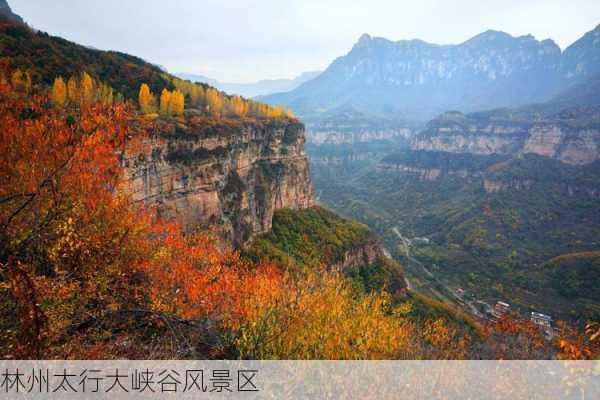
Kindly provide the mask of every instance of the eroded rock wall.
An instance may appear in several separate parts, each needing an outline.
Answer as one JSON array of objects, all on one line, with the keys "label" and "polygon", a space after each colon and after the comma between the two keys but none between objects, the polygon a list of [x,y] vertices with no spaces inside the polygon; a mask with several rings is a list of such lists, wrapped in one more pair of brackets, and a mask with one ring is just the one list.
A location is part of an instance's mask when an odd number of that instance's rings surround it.
[{"label": "eroded rock wall", "polygon": [[304,150],[304,128],[302,124],[291,121],[281,122],[249,122],[200,124],[171,132],[157,131],[145,142],[141,151],[122,159],[127,171],[128,188],[136,201],[157,207],[161,215],[178,220],[189,228],[212,225],[218,227],[224,236],[237,247],[243,247],[256,235],[270,230],[274,211],[281,208],[299,209],[313,206],[313,196],[308,163]]}]

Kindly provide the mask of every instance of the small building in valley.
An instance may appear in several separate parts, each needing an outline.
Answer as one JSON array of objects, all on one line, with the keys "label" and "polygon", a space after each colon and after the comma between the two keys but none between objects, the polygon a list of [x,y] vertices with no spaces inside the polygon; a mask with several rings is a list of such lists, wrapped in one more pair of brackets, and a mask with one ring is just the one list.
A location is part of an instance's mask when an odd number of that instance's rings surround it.
[{"label": "small building in valley", "polygon": [[492,316],[497,319],[501,318],[502,317],[510,312],[510,306],[507,302],[498,301],[494,306],[492,312]]},{"label": "small building in valley", "polygon": [[548,315],[536,312],[531,312],[531,315],[530,320],[536,325],[542,328],[547,329],[553,328],[552,327],[552,317]]},{"label": "small building in valley", "polygon": [[538,328],[544,332],[546,339],[551,340],[557,333],[556,329],[552,325],[552,317],[548,315],[541,313],[535,312],[531,312],[530,321],[538,327]]}]

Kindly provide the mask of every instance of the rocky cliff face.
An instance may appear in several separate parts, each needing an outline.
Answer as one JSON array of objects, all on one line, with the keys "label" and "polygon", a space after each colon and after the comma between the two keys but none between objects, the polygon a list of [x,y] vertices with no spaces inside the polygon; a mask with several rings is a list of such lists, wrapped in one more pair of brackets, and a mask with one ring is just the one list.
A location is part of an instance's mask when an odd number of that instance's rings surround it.
[{"label": "rocky cliff face", "polygon": [[384,171],[391,172],[399,172],[406,175],[411,175],[416,177],[421,181],[435,181],[446,176],[456,176],[464,179],[473,176],[478,176],[481,174],[474,173],[465,169],[459,169],[453,170],[438,168],[423,168],[406,165],[381,162],[376,166],[376,170],[380,172]]},{"label": "rocky cliff face", "polygon": [[532,153],[546,156],[557,159],[566,163],[578,165],[588,164],[600,158],[600,127],[595,127],[579,129],[570,129],[559,125],[551,124],[539,124],[531,127],[528,132],[527,140],[522,151],[525,153]]},{"label": "rocky cliff face", "polygon": [[430,187],[451,182],[459,187],[470,187],[477,190],[482,189],[488,194],[492,194],[510,191],[537,191],[537,195],[541,193],[588,199],[600,198],[600,189],[598,175],[600,161],[582,165],[570,165],[544,155],[529,153],[515,157],[492,155],[461,154],[446,152],[410,151],[387,156],[376,165],[376,172],[396,175],[405,181],[436,182]]},{"label": "rocky cliff face", "polygon": [[384,251],[380,244],[375,241],[355,247],[345,252],[342,260],[332,264],[330,268],[333,270],[342,272],[350,269],[373,264],[376,262],[385,258]]},{"label": "rocky cliff face", "polygon": [[[509,191],[529,191],[538,185],[542,185],[544,184],[531,179],[505,179],[483,178],[483,187],[486,193],[491,194]],[[569,183],[571,182],[563,182],[553,185],[552,189],[555,193],[559,193],[566,196],[593,199],[600,199],[600,188],[592,186],[585,186]]]},{"label": "rocky cliff face", "polygon": [[317,145],[328,144],[332,144],[336,145],[345,144],[366,143],[376,141],[391,141],[399,139],[405,139],[411,136],[412,132],[411,128],[381,129],[360,129],[356,131],[348,132],[333,128],[331,129],[312,129],[307,131],[307,141]]},{"label": "rocky cliff face", "polygon": [[144,143],[142,152],[123,158],[130,190],[135,200],[150,205],[156,205],[162,215],[177,219],[189,227],[217,225],[223,234],[237,247],[242,247],[257,234],[270,231],[274,211],[283,208],[301,209],[313,205],[312,188],[307,159],[304,152],[304,126],[295,122],[245,123],[212,123],[194,124],[184,129],[160,129]]},{"label": "rocky cliff face", "polygon": [[467,153],[485,155],[495,154],[516,155],[531,153],[556,159],[569,164],[578,165],[584,165],[600,159],[600,126],[579,121],[575,124],[550,118],[542,121],[518,121],[483,119],[458,113],[450,113],[437,118],[427,125],[426,129],[412,139],[411,146],[412,150],[441,151],[455,153]]}]

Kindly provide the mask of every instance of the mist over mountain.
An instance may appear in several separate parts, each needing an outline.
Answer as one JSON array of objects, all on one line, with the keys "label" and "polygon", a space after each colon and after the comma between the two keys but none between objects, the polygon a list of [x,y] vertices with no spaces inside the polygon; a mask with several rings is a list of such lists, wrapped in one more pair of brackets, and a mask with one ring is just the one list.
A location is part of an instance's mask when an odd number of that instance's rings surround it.
[{"label": "mist over mountain", "polygon": [[193,82],[202,82],[207,83],[219,89],[231,94],[237,94],[249,98],[262,95],[266,95],[274,93],[285,92],[295,89],[302,84],[318,76],[322,71],[305,72],[293,79],[278,79],[262,80],[251,83],[233,83],[223,82],[201,75],[186,73],[176,73],[175,75],[182,79],[189,80]]},{"label": "mist over mountain", "polygon": [[500,31],[486,31],[458,45],[439,45],[417,40],[394,41],[363,35],[348,54],[338,58],[318,77],[289,92],[263,96],[264,101],[289,107],[301,117],[313,118],[342,109],[351,109],[374,116],[426,120],[449,109],[468,112],[503,107],[513,107],[550,100],[562,91],[600,73],[600,25],[563,51],[550,39],[539,41],[530,35],[515,37]]}]

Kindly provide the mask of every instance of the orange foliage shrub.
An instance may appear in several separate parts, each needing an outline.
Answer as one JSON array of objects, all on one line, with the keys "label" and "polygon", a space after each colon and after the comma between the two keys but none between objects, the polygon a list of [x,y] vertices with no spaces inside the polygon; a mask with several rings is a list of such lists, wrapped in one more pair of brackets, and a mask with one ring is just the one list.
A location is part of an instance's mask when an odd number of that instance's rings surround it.
[{"label": "orange foliage shrub", "polygon": [[154,225],[151,232],[154,238],[148,259],[140,266],[153,282],[160,282],[160,285],[152,285],[151,296],[153,308],[157,311],[174,314],[187,319],[193,319],[209,317],[223,321],[230,327],[234,321],[245,316],[247,312],[244,302],[250,293],[274,290],[281,286],[281,273],[272,265],[262,265],[255,268],[240,260],[239,254],[227,248],[222,248],[215,236],[205,233],[183,234],[180,226],[174,223],[162,222]]},{"label": "orange foliage shrub", "polygon": [[416,349],[412,340],[414,332],[409,322],[392,314],[389,296],[381,294],[355,296],[350,284],[339,275],[322,271],[310,275],[301,280],[294,280],[284,274],[278,266],[267,264],[252,266],[242,261],[236,252],[220,248],[215,240],[206,234],[184,235],[176,224],[161,223],[154,230],[156,246],[149,259],[141,266],[154,282],[161,282],[151,286],[152,305],[155,311],[174,314],[187,319],[209,318],[230,333],[231,344],[242,358],[355,359],[384,358],[410,358]]},{"label": "orange foliage shrub", "polygon": [[44,337],[49,338],[89,311],[85,305],[92,303],[110,308],[120,295],[129,297],[126,275],[128,248],[135,249],[132,239],[135,232],[131,225],[140,219],[130,207],[126,198],[117,194],[121,176],[118,153],[124,146],[129,133],[130,113],[125,105],[108,108],[97,106],[82,107],[76,115],[48,106],[49,97],[37,95],[31,97],[15,96],[12,86],[3,83],[0,87],[0,159],[0,279],[8,282],[22,316],[20,333],[31,340],[21,342],[20,357],[38,354],[44,334],[38,333],[41,317],[34,321],[27,316],[49,313]]}]

